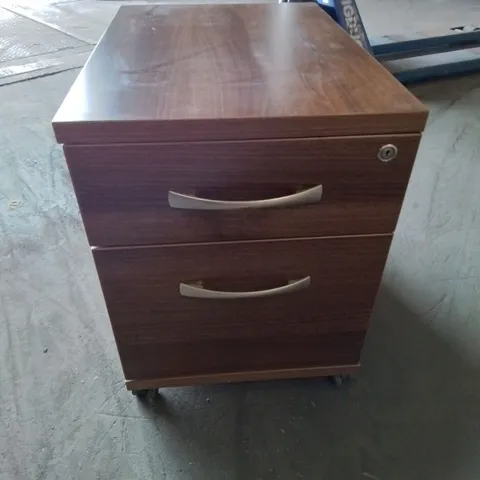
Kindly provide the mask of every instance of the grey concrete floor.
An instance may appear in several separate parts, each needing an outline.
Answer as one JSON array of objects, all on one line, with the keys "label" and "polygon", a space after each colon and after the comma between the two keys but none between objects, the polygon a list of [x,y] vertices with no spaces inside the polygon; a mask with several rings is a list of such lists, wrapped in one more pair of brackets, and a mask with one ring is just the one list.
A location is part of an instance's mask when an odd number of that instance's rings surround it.
[{"label": "grey concrete floor", "polygon": [[[56,146],[49,123],[85,58],[119,4],[102,1],[57,2],[27,0],[21,3],[0,6],[26,20],[22,42],[43,45],[42,53],[23,57],[1,43],[0,96],[0,479],[73,479],[318,480],[479,480],[480,472],[480,76],[423,84],[412,89],[432,110],[412,177],[375,308],[363,356],[363,370],[347,389],[337,391],[321,380],[269,382],[196,388],[165,389],[163,399],[142,406],[123,388],[123,378],[99,286],[60,147]],[[369,28],[385,34],[385,21],[395,17],[395,28],[409,29],[414,18],[436,13],[443,22],[465,17],[468,23],[480,23],[478,0],[457,0],[451,12],[447,10],[452,2],[431,0],[413,2],[364,0],[360,1]],[[57,52],[53,36],[69,33],[69,47]],[[389,3],[390,15],[378,8]],[[48,37],[54,45],[45,51]]]}]

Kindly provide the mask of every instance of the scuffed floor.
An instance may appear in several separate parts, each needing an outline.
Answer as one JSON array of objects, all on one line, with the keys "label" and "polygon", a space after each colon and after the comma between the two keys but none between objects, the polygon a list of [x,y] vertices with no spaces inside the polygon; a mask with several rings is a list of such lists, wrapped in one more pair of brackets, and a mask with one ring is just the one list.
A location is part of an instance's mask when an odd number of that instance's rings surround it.
[{"label": "scuffed floor", "polygon": [[[0,479],[71,479],[320,480],[478,480],[480,476],[480,153],[480,75],[416,86],[413,90],[432,110],[413,174],[373,316],[363,359],[364,369],[348,388],[338,391],[321,380],[270,382],[197,388],[165,389],[162,400],[143,406],[126,390],[97,279],[60,147],[56,146],[49,123],[91,48],[114,13],[118,3],[85,1],[50,4],[33,1],[7,8],[30,19],[33,30],[54,29],[71,35],[66,49],[0,62],[0,129]],[[367,25],[385,33],[380,2],[362,0]],[[59,60],[55,66],[11,76],[4,68],[53,59]],[[478,14],[477,1],[456,1],[454,16],[464,10],[470,24]],[[421,14],[428,5],[447,8],[447,2],[415,2]],[[389,1],[390,7],[404,9],[406,3]],[[413,16],[402,11],[397,22]]]}]

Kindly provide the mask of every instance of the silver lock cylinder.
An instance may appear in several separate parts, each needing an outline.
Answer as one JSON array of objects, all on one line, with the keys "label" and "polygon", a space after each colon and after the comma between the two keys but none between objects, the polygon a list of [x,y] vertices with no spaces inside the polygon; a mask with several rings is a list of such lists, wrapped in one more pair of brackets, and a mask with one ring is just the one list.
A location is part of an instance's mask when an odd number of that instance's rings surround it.
[{"label": "silver lock cylinder", "polygon": [[378,154],[378,159],[382,161],[383,162],[389,162],[393,160],[397,157],[398,152],[398,148],[395,145],[391,144],[386,144],[381,147]]}]

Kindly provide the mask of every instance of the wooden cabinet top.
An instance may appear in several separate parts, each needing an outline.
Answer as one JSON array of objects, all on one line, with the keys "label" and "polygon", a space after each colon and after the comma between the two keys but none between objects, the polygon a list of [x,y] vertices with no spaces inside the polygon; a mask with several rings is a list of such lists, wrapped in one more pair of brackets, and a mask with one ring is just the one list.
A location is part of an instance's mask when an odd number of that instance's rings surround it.
[{"label": "wooden cabinet top", "polygon": [[121,8],[71,89],[54,119],[54,129],[59,143],[112,143],[188,141],[300,137],[416,132],[423,130],[427,115],[425,107],[343,31],[315,4],[261,4],[190,6],[130,6]]}]

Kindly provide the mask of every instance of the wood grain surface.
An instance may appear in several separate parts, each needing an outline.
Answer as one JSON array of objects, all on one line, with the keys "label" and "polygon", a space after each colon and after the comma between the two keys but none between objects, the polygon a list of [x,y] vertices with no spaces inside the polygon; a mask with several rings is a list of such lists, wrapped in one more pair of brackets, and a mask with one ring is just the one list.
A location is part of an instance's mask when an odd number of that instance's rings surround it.
[{"label": "wood grain surface", "polygon": [[[126,378],[143,378],[228,372],[254,369],[287,368],[358,363],[361,345],[382,273],[391,239],[388,235],[319,239],[245,242],[232,242],[191,245],[127,248],[94,249],[93,253],[122,362]],[[311,276],[311,287],[298,292],[267,298],[232,300],[213,300],[186,298],[179,295],[179,283],[200,283],[206,288],[217,290],[246,291],[274,288],[306,276]]]},{"label": "wood grain surface", "polygon": [[[419,141],[419,135],[392,135],[383,136],[237,142],[206,142],[182,144],[154,144],[99,146],[65,146],[65,152],[90,244],[101,246],[192,242],[372,233],[392,233],[395,227]],[[323,197],[319,204],[256,210],[219,211],[177,210],[168,205],[168,190],[219,200],[255,200],[291,194],[297,190],[323,184]],[[399,156],[388,164],[376,158],[380,146],[391,143],[399,147]]]},{"label": "wood grain surface", "polygon": [[377,61],[359,46],[315,4],[291,4],[176,6],[134,6],[122,7],[73,86],[54,119],[54,128],[58,142],[79,144],[130,142],[148,142],[297,137],[390,133],[416,133],[424,129],[427,113],[425,107],[387,72]]},{"label": "wood grain surface", "polygon": [[126,379],[142,379],[182,377],[191,377],[199,375],[215,375],[262,370],[297,369],[315,367],[327,367],[359,363],[366,330],[355,331],[333,334],[318,334],[284,337],[213,340],[198,342],[170,343],[153,343],[138,345],[129,344],[118,347],[124,373]]}]

